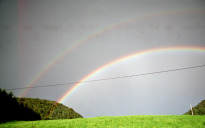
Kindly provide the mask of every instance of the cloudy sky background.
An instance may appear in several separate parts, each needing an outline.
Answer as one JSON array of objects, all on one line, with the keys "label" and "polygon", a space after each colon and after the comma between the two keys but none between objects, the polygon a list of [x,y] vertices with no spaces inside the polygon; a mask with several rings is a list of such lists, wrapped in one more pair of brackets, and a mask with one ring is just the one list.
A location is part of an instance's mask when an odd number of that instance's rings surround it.
[{"label": "cloudy sky background", "polygon": [[[186,46],[205,47],[205,14],[205,2],[202,0],[113,0],[72,0],[0,0],[0,87],[4,89],[28,87],[33,81],[33,86],[37,86],[72,82],[79,81],[92,72],[100,67],[121,57],[142,51],[156,48]],[[205,78],[205,68],[194,69],[160,74],[97,82],[88,83],[84,83],[63,101],[63,104],[73,108],[85,117],[125,115],[182,114],[189,109],[189,104],[195,105],[205,98]],[[188,50],[180,51],[157,52],[135,57],[126,61],[116,64],[89,78],[90,80],[159,71],[205,64],[205,52],[193,51]],[[74,85],[59,86],[21,90],[13,90],[14,95],[53,100],[57,101]]]}]

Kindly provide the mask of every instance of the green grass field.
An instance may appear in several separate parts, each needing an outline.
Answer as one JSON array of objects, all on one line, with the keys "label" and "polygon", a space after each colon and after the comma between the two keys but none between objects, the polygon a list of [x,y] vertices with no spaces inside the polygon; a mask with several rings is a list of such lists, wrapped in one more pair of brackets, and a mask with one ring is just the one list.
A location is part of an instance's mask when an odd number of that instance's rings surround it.
[{"label": "green grass field", "polygon": [[102,128],[152,128],[156,127],[177,128],[194,128],[192,127],[200,128],[204,128],[205,126],[205,116],[198,116],[182,115],[178,116],[172,115],[165,115],[161,116],[157,115],[145,116],[125,116],[105,117],[86,118],[72,119],[54,120],[50,120],[30,121],[16,121],[0,124],[0,128],[56,128],[54,127],[63,128],[97,128],[95,127]]}]

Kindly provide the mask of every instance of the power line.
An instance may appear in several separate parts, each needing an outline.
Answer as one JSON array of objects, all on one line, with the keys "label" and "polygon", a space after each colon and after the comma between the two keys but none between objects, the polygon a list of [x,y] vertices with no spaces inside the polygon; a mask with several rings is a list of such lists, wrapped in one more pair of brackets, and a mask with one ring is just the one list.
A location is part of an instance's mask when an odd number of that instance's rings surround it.
[{"label": "power line", "polygon": [[159,74],[163,73],[172,72],[184,70],[199,68],[205,67],[205,65],[199,65],[197,66],[187,67],[172,69],[168,70],[164,70],[155,72],[144,73],[140,74],[129,75],[123,76],[114,77],[99,79],[84,81],[72,82],[57,84],[53,84],[45,85],[30,87],[15,88],[9,89],[4,89],[7,90],[17,90],[22,89],[33,88],[37,88],[48,87],[55,86],[68,85],[80,83],[85,83],[94,82],[105,81],[109,80],[122,79],[131,77],[135,77],[149,75]]}]

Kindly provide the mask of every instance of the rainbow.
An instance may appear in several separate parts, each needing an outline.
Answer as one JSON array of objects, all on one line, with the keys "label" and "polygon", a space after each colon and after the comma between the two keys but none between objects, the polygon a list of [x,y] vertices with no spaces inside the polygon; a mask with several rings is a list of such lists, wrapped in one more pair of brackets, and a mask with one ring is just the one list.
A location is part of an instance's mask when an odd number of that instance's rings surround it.
[{"label": "rainbow", "polygon": [[57,102],[61,103],[76,90],[82,85],[82,83],[86,81],[97,74],[108,68],[117,64],[133,58],[136,57],[142,56],[148,54],[163,52],[172,51],[192,51],[205,52],[205,47],[188,46],[178,46],[176,47],[167,47],[151,49],[146,50],[130,54],[131,55],[124,56],[111,62],[104,65],[98,68],[92,72],[87,75],[78,82],[80,83],[77,83],[62,96]]},{"label": "rainbow", "polygon": [[[29,87],[33,87],[51,68],[60,61],[67,55],[73,51],[74,50],[86,43],[90,40],[95,38],[103,34],[118,28],[122,27],[122,26],[136,22],[141,22],[139,21],[147,20],[153,18],[170,15],[177,14],[177,15],[181,14],[192,13],[199,13],[204,11],[204,9],[196,8],[198,9],[188,9],[172,10],[168,10],[164,12],[157,12],[149,13],[145,15],[140,17],[136,17],[128,19],[123,20],[117,23],[106,26],[94,32],[87,36],[86,36],[78,41],[75,42],[71,45],[66,48],[53,59],[44,66],[32,79],[26,86],[27,89],[25,89],[20,93],[19,97],[25,97],[29,90],[30,90]],[[19,7],[19,15],[24,12],[20,11],[22,10],[21,4],[23,4],[23,1],[20,0],[18,5]],[[20,36],[19,38],[21,38]],[[21,17],[20,18],[21,20]],[[20,24],[21,26],[21,23]]]}]

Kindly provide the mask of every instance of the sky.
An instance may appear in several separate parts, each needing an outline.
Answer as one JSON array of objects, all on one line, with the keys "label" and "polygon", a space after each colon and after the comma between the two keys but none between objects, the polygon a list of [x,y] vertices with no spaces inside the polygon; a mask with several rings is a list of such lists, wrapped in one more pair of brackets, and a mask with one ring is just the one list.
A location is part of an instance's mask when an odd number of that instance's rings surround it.
[{"label": "sky", "polygon": [[[196,105],[201,101],[205,99],[205,78],[205,67],[184,70],[143,76],[138,76],[126,78],[111,80],[81,83],[68,94],[67,94],[75,85],[73,82],[94,80],[149,73],[201,65],[205,65],[205,2],[202,0],[102,0],[0,0],[0,88],[5,89],[12,89],[13,94],[18,97],[26,97],[37,98],[60,101],[65,105],[72,108],[84,117],[111,116],[136,115],[179,115],[185,113],[190,109],[189,104]],[[45,85],[57,85],[55,86],[27,89],[14,89],[18,88],[44,86]],[[116,61],[120,59],[134,54],[138,54],[118,62]],[[113,62],[113,65],[105,66]],[[63,84],[65,83],[72,83],[74,84]],[[176,49],[180,47],[184,49]]]}]

